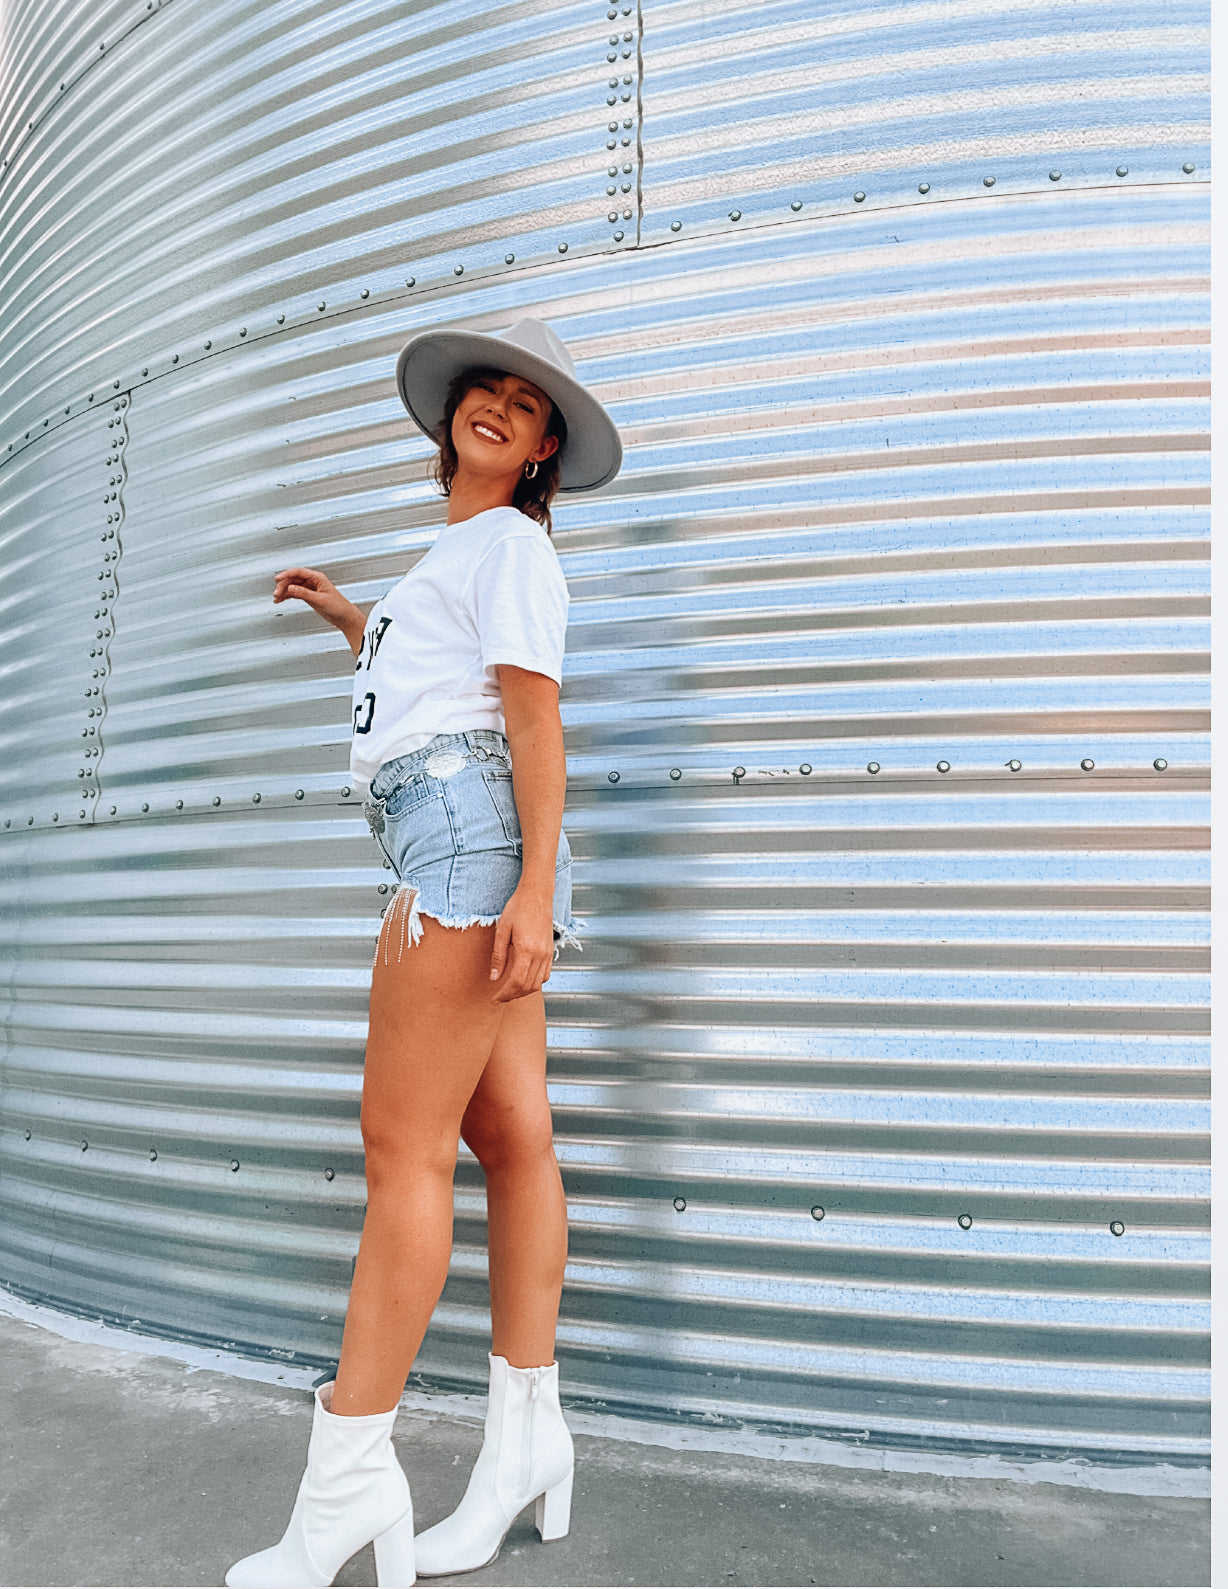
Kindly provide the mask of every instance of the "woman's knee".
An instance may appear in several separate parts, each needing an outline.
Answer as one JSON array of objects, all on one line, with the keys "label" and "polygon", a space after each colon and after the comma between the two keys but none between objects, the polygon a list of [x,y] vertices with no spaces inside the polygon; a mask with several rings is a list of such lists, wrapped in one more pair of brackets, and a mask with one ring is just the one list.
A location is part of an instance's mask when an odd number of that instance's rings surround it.
[{"label": "woman's knee", "polygon": [[553,1124],[548,1104],[540,1106],[466,1113],[460,1133],[486,1173],[504,1168],[522,1168],[554,1157]]},{"label": "woman's knee", "polygon": [[360,1118],[366,1173],[369,1185],[383,1178],[402,1178],[407,1175],[430,1175],[451,1180],[455,1170],[459,1136],[459,1128],[412,1129],[403,1121],[386,1120],[379,1113],[364,1108]]}]

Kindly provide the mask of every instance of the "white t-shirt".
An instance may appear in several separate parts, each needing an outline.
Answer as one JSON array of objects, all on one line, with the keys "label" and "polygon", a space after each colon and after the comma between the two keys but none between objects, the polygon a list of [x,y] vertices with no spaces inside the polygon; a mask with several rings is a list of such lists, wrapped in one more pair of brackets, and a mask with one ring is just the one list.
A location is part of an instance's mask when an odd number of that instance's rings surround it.
[{"label": "white t-shirt", "polygon": [[381,763],[421,747],[435,736],[479,728],[506,731],[496,664],[511,664],[561,681],[569,595],[556,552],[544,528],[513,507],[496,507],[445,527],[423,557],[370,611],[355,669],[350,770],[357,792],[364,795]]}]

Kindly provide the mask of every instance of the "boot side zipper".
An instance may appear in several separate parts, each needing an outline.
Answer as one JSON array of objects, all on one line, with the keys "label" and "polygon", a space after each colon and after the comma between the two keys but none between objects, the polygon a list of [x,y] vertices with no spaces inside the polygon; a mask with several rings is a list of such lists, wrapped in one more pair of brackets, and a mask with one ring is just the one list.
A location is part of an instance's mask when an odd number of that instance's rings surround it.
[{"label": "boot side zipper", "polygon": [[523,1487],[529,1489],[532,1479],[532,1463],[533,1459],[532,1436],[533,1415],[538,1391],[539,1370],[535,1369],[531,1371],[528,1404],[526,1408],[522,1451],[523,1459]]}]

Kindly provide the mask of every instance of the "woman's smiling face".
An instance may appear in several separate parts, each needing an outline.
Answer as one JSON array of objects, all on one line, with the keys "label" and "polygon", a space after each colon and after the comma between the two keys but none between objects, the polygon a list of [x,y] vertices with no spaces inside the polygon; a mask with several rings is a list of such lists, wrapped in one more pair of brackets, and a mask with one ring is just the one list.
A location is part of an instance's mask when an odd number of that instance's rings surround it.
[{"label": "woman's smiling face", "polygon": [[450,431],[460,470],[518,479],[529,460],[540,462],[551,455],[559,445],[556,437],[547,433],[552,401],[538,386],[524,378],[493,371],[477,372],[457,406]]}]

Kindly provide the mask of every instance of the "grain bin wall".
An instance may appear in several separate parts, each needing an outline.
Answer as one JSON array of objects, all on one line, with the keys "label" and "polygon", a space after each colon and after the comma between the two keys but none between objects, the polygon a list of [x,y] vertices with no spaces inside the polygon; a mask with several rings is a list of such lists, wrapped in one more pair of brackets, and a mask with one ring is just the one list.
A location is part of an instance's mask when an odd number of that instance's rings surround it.
[{"label": "grain bin wall", "polygon": [[[271,572],[293,560],[327,568],[355,601],[372,601],[432,542],[440,512],[390,378],[396,350],[417,327],[550,318],[625,432],[628,465],[613,487],[562,505],[555,539],[574,595],[564,698],[571,775],[568,816],[586,944],[550,982],[550,1088],[573,1233],[557,1350],[574,1398],[599,1405],[888,1440],[1201,1458],[1206,1438],[1207,114],[1203,8],[1047,4],[549,4],[59,3],[5,14],[0,308],[1,876],[6,924],[0,1278],[19,1293],[151,1331],[324,1366],[334,1361],[364,1197],[357,1118],[369,959],[388,880],[347,783],[349,655],[309,614],[270,606]],[[430,1383],[481,1384],[488,1324],[481,1173],[460,1153],[454,1267],[416,1368]]]}]

